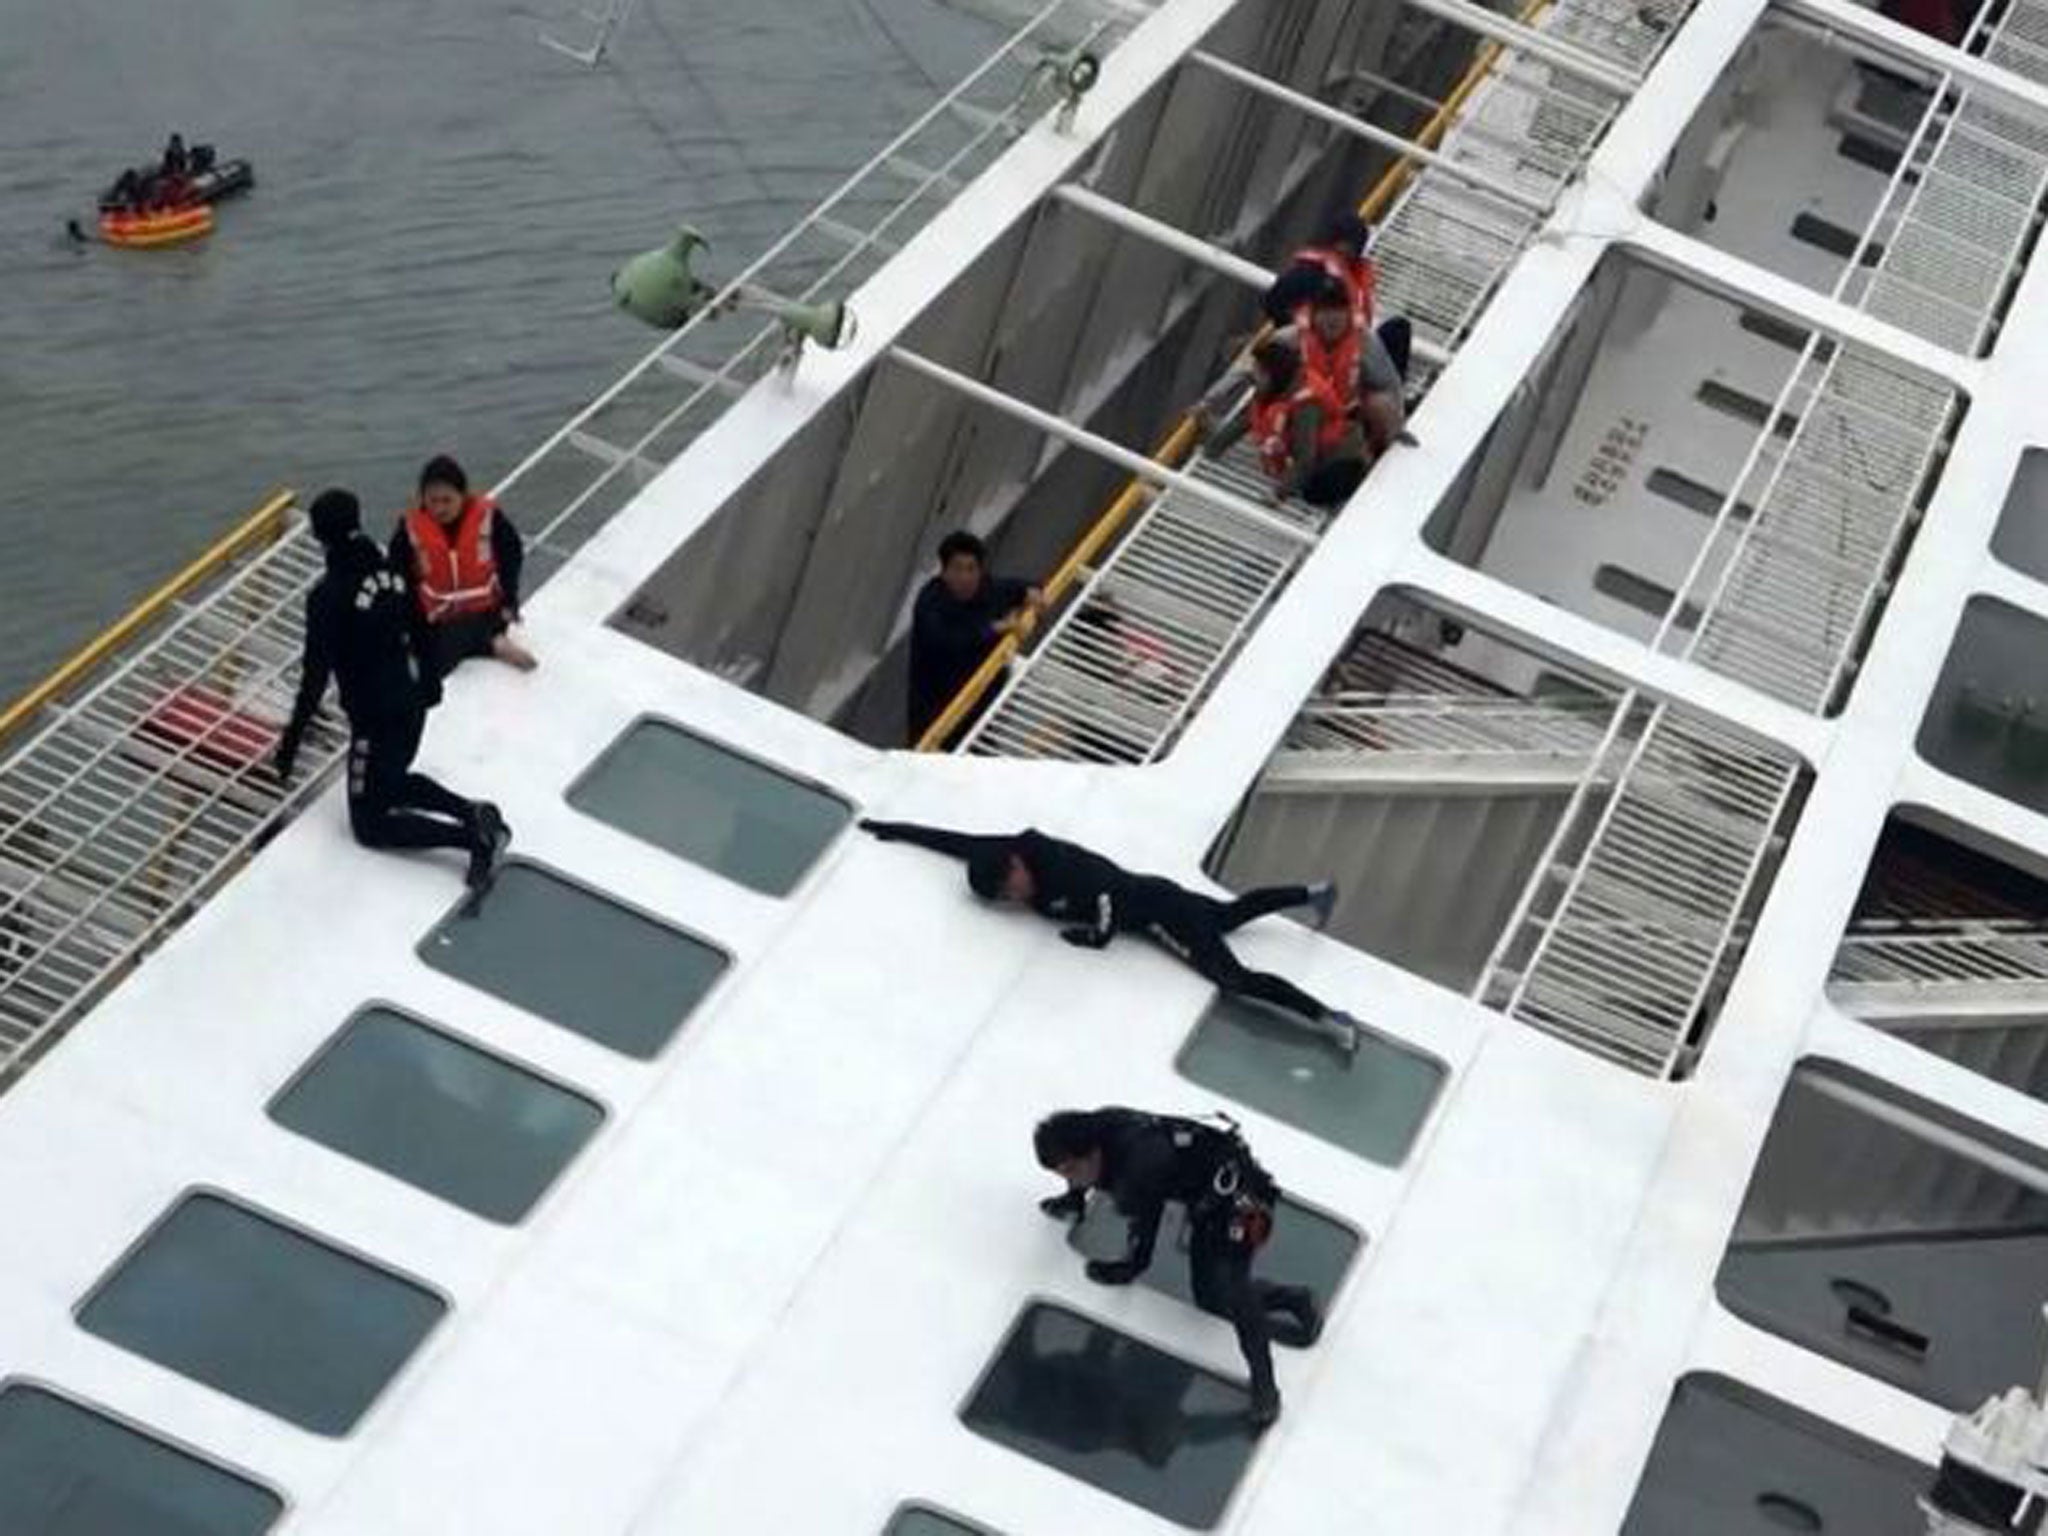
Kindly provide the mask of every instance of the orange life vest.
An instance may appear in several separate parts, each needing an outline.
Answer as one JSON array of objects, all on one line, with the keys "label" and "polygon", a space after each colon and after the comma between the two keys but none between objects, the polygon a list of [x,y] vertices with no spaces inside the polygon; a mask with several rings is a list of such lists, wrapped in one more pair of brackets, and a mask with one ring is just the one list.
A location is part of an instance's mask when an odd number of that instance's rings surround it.
[{"label": "orange life vest", "polygon": [[471,614],[496,612],[503,604],[503,594],[496,568],[491,536],[497,508],[495,502],[485,496],[469,496],[452,530],[443,527],[425,508],[415,506],[406,513],[405,524],[413,553],[418,601],[427,620],[434,623]]},{"label": "orange life vest", "polygon": [[1325,391],[1331,398],[1339,415],[1353,414],[1359,406],[1360,370],[1362,358],[1362,335],[1356,326],[1348,327],[1343,337],[1335,344],[1326,343],[1313,326],[1311,310],[1305,308],[1296,314],[1295,339],[1304,378]]},{"label": "orange life vest", "polygon": [[1370,256],[1360,256],[1355,262],[1342,252],[1326,246],[1308,246],[1296,252],[1289,265],[1314,264],[1343,284],[1351,301],[1355,323],[1362,329],[1372,325],[1376,306],[1376,270]]},{"label": "orange life vest", "polygon": [[1269,396],[1254,394],[1250,408],[1250,432],[1258,448],[1263,468],[1276,481],[1285,481],[1293,474],[1292,439],[1295,413],[1304,405],[1315,405],[1322,411],[1314,449],[1319,459],[1338,447],[1346,436],[1350,426],[1341,404],[1321,381],[1305,376],[1295,389],[1285,394]]}]

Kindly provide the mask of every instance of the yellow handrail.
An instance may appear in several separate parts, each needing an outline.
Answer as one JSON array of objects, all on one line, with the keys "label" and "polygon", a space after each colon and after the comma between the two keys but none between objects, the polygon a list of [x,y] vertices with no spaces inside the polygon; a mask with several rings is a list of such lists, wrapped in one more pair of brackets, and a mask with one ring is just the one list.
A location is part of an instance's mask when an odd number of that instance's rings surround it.
[{"label": "yellow handrail", "polygon": [[295,491],[280,488],[235,527],[0,713],[0,741],[5,739],[159,616],[173,601],[253,543],[274,539],[296,497]]},{"label": "yellow handrail", "polygon": [[[1016,628],[1005,633],[913,746],[917,752],[939,751],[978,704],[1018,651],[1036,623],[1027,613]],[[1044,601],[1049,609],[1144,500],[1146,483],[1134,477],[1122,488],[1043,585]],[[1493,66],[1503,47],[1497,42],[1483,45],[1461,79],[1415,136],[1415,145],[1433,149],[1459,110]],[[1376,221],[1406,181],[1417,161],[1405,154],[1385,170],[1357,207],[1361,219]],[[1165,467],[1179,467],[1198,436],[1195,414],[1187,412],[1150,456]],[[1524,24],[1532,22],[1550,0],[1531,0],[1516,17]],[[1265,337],[1272,327],[1262,325],[1246,349]]]}]

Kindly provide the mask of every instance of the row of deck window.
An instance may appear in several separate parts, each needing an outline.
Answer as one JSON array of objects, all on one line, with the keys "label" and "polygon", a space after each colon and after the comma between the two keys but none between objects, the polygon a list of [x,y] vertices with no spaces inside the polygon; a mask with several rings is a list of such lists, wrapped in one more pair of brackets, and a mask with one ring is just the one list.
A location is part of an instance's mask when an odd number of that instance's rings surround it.
[{"label": "row of deck window", "polygon": [[[434,1287],[225,1193],[197,1189],[182,1195],[78,1305],[76,1322],[90,1333],[319,1435],[346,1436],[449,1309]],[[276,1094],[266,1112],[278,1125],[494,1223],[520,1223],[597,1132],[606,1112],[593,1097],[385,1002],[360,1008]],[[1060,1307],[1027,1305],[961,1416],[969,1428],[1187,1525],[1214,1524],[1250,1455],[1239,1385]],[[419,944],[425,964],[634,1059],[654,1059],[721,980],[731,957],[714,943],[532,862],[513,860],[478,911],[453,910]],[[278,1494],[47,1385],[17,1379],[0,1388],[0,1528],[13,1536],[264,1531],[283,1514]],[[656,719],[632,724],[566,793],[576,809],[766,895],[789,895],[853,815],[849,802]],[[1202,1019],[1178,1061],[1186,1077],[1379,1163],[1399,1164],[1420,1128],[1444,1075],[1440,1063],[1377,1037],[1348,1071],[1318,1042],[1220,1000]],[[1276,1225],[1272,1260],[1329,1298],[1362,1242],[1346,1225],[1288,1200]],[[890,1527],[908,1536],[975,1529],[933,1509],[906,1504]],[[1107,1214],[1075,1231],[1076,1245],[1122,1246]],[[1182,1267],[1162,1262],[1147,1281],[1185,1300]]]},{"label": "row of deck window", "polygon": [[[222,1192],[185,1193],[85,1297],[75,1315],[84,1330],[317,1434],[345,1436],[446,1313],[448,1302],[428,1285]],[[383,1002],[359,1009],[273,1097],[267,1111],[277,1124],[494,1223],[520,1223],[600,1128],[605,1110],[590,1096]],[[1242,1428],[1243,1390],[1234,1382],[1056,1304],[1025,1304],[960,1414],[967,1428],[1171,1520],[1200,1529],[1219,1520],[1253,1449]],[[452,913],[428,932],[418,952],[433,967],[630,1057],[654,1058],[716,985],[730,961],[716,945],[535,864],[515,862],[478,914]],[[0,1530],[18,1536],[264,1531],[283,1513],[277,1494],[40,1383],[18,1378],[0,1387]],[[767,894],[790,893],[853,815],[848,803],[655,720],[635,723],[568,792],[577,808]],[[1419,1131],[1444,1076],[1440,1064],[1377,1036],[1348,1071],[1315,1039],[1220,998],[1203,1015],[1176,1062],[1188,1079],[1380,1164],[1399,1165]],[[1794,1469],[1755,1496],[1752,1516],[1782,1523],[1822,1496],[1793,1487],[1819,1431],[1741,1388],[1682,1384],[1671,1413],[1741,1421],[1731,1433],[1784,1438]],[[1267,1261],[1330,1299],[1363,1242],[1344,1222],[1284,1199]],[[1993,1355],[1964,1382],[1920,1380],[1926,1366],[1862,1350],[1855,1363],[1952,1405],[1967,1406],[2003,1380]],[[1759,1223],[1818,1178],[1765,1149],[1744,1218]],[[1653,1456],[1638,1515],[1724,1479],[1693,1477],[1676,1449]],[[1760,1261],[1736,1242],[1720,1279],[1724,1302],[1747,1317],[1778,1305],[1749,1273]],[[1780,1111],[1788,1144],[1824,1123],[1803,1068]],[[1123,1242],[1114,1216],[1098,1207],[1070,1238],[1084,1252],[1112,1254]],[[977,1529],[935,1509],[905,1505],[890,1528],[910,1536]],[[1830,1135],[1855,1141],[1867,1164],[1874,1130],[1836,1110]],[[1144,1280],[1185,1300],[1183,1267],[1162,1261]],[[1834,1354],[1832,1343],[1771,1314],[1761,1324]],[[1902,1478],[1890,1459],[1857,1445],[1850,1460]],[[1840,1252],[1812,1273],[1843,1272]]]}]

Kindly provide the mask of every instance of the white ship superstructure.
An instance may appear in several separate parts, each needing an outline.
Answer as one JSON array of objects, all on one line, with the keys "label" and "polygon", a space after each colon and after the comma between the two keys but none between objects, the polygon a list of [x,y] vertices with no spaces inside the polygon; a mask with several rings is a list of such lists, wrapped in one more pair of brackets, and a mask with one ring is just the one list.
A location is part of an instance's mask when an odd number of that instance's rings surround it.
[{"label": "white ship superstructure", "polygon": [[[161,603],[6,719],[0,787],[0,1528],[9,1532],[824,1533],[1822,1532],[1911,1536],[1955,1416],[2039,1375],[2048,1270],[2048,494],[2037,381],[2048,376],[2048,282],[2030,262],[2048,186],[2048,4],[1992,0],[1948,43],[1843,0],[1563,0],[1506,13],[1461,0],[1061,0],[743,276],[787,298],[848,298],[855,339],[778,364],[781,336],[710,318],[687,325],[499,486],[549,571],[526,610],[542,669],[465,668],[432,722],[425,761],[505,808],[516,857],[475,913],[446,864],[358,850],[334,790],[283,792],[261,764],[296,661],[298,603],[319,562],[282,500]],[[1230,1328],[1192,1308],[1170,1241],[1142,1285],[1095,1287],[1038,1199],[1030,1129],[1050,1109],[1109,1103],[1235,1117],[1287,1193],[1266,1266],[1312,1283],[1328,1311],[1321,1340],[1280,1358],[1284,1417],[1252,1436]],[[1272,499],[1246,449],[1208,458],[1184,414],[1253,329],[1259,289],[1334,206],[1374,220],[1381,306],[1415,321],[1414,430],[1338,513]],[[1269,920],[1241,948],[1369,1023],[1357,1060],[1241,1006],[1138,942],[1093,955],[966,895],[956,866],[854,832],[862,814],[999,832],[1034,825],[1192,884],[1331,876],[1344,890],[1327,933]],[[994,657],[920,751],[903,742],[905,623],[939,535],[961,526],[1054,596],[1041,632]],[[1098,1209],[1073,1242],[1116,1240]]]}]

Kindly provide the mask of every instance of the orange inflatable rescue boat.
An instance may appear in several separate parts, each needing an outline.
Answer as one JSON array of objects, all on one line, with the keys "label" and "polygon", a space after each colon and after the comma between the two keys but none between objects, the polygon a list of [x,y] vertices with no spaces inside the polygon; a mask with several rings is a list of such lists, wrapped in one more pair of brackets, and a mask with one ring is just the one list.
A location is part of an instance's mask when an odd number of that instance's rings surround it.
[{"label": "orange inflatable rescue boat", "polygon": [[175,207],[141,210],[106,210],[99,215],[99,232],[108,244],[133,248],[151,248],[182,244],[205,237],[213,231],[215,219],[212,208],[202,201]]}]

